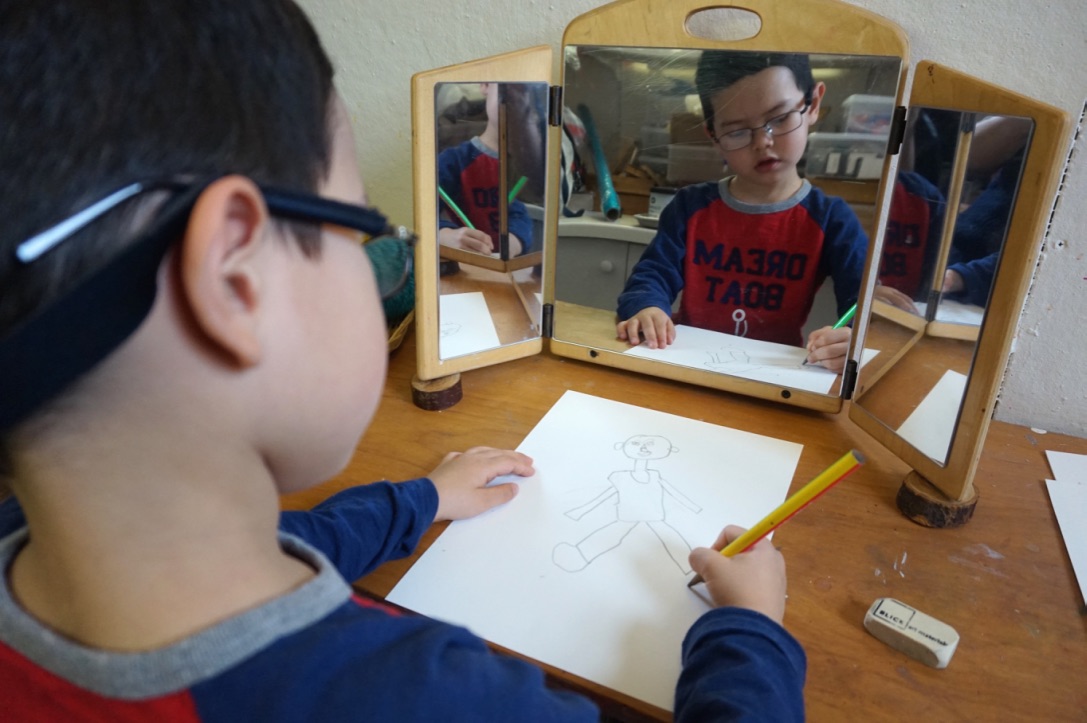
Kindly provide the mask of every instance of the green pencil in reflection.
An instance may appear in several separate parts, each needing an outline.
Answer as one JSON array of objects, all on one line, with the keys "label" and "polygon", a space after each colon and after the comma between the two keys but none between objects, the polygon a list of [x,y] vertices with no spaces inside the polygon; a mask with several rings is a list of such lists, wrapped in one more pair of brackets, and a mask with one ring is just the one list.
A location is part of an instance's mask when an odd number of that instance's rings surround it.
[{"label": "green pencil in reflection", "polygon": [[[441,198],[463,223],[467,227],[471,229],[476,228],[465,214],[453,200],[439,185],[438,192]],[[508,194],[508,202],[511,204],[527,182],[527,177],[522,176],[515,184]]]},{"label": "green pencil in reflection", "polygon": [[519,180],[515,184],[508,195],[508,203],[512,203],[527,181],[527,176],[521,176]]},{"label": "green pencil in reflection", "polygon": [[471,222],[466,215],[446,192],[439,185],[438,192],[442,199],[453,212],[458,216],[465,226],[471,229],[475,229],[475,226]]},{"label": "green pencil in reflection", "polygon": [[838,329],[850,323],[854,317],[857,309],[857,305],[855,302],[831,328],[834,329]]}]

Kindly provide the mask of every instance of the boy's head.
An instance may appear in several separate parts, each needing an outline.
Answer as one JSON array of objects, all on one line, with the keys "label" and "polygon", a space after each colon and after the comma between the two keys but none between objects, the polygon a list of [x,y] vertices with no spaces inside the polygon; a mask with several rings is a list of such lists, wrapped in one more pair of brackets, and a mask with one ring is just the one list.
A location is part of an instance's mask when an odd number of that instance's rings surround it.
[{"label": "boy's head", "polygon": [[817,118],[825,87],[813,79],[808,55],[804,54],[706,50],[701,54],[696,71],[695,82],[702,105],[707,133],[723,153],[732,171],[738,175],[753,178],[795,172],[795,167],[806,147],[807,131]]},{"label": "boy's head", "polygon": [[[331,65],[305,15],[291,0],[135,0],[5,0],[0,6],[0,133],[0,207],[6,222],[0,226],[0,366],[14,367],[32,393],[17,392],[23,409],[0,415],[0,427],[11,426],[38,409],[126,341],[150,310],[132,310],[156,302],[155,277],[161,287],[176,282],[186,295],[198,292],[187,285],[189,240],[214,209],[242,209],[247,203],[256,209],[253,235],[291,240],[292,252],[313,259],[322,256],[320,226],[271,219],[256,184],[309,194],[346,195],[356,204],[364,201],[345,115],[334,95]],[[16,248],[26,240],[134,182],[180,179],[166,190],[139,193],[27,264],[16,258]],[[116,260],[175,206],[187,203],[163,237],[171,244],[184,237],[185,258],[164,274],[152,258],[148,278],[127,278]],[[93,277],[106,279],[78,310],[87,309],[93,321],[75,329],[39,324],[41,310],[72,296],[72,288]],[[57,352],[47,368],[28,370],[5,345],[16,331],[43,327],[33,341]],[[131,300],[123,293],[151,286],[148,300],[135,291]],[[214,347],[216,334],[205,330],[203,341]],[[200,318],[183,322],[200,334]],[[204,179],[187,189],[185,179]],[[121,269],[110,279],[111,265]]]}]

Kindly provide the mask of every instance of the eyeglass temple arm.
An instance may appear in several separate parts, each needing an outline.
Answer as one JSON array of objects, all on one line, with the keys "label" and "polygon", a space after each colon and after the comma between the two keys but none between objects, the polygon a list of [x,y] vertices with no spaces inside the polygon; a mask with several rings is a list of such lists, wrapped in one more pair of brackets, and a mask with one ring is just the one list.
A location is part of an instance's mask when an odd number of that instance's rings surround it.
[{"label": "eyeglass temple arm", "polygon": [[[404,226],[391,226],[382,214],[374,210],[326,199],[296,194],[285,190],[262,186],[261,190],[270,211],[274,214],[303,221],[333,223],[359,230],[371,236],[387,235],[414,242],[415,235]],[[136,182],[121,188],[76,214],[20,243],[15,250],[16,257],[24,264],[29,264],[95,220],[127,200],[146,191],[158,188],[182,188],[189,184],[170,179],[156,182]]]},{"label": "eyeglass temple arm", "polygon": [[59,223],[35,235],[19,244],[16,249],[16,256],[22,263],[29,264],[78,231],[126,200],[143,192],[148,187],[146,183],[138,182],[124,187]]},{"label": "eyeglass temple arm", "polygon": [[303,195],[276,188],[261,186],[261,191],[270,212],[274,215],[301,221],[331,223],[358,230],[371,236],[388,235],[406,240],[414,239],[414,235],[403,226],[394,226],[388,223],[386,217],[378,211],[360,206],[343,203],[329,199]]}]

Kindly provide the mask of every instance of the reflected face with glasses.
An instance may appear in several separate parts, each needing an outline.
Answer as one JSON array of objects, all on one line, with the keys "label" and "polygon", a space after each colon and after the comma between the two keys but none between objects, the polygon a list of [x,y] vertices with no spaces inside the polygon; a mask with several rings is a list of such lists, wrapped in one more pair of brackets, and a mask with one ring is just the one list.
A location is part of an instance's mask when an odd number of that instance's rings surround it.
[{"label": "reflected face with glasses", "polygon": [[769,203],[787,198],[799,188],[800,181],[797,166],[806,149],[808,130],[817,119],[825,85],[816,82],[808,98],[799,87],[792,71],[783,66],[773,66],[742,78],[712,96],[714,112],[711,136],[728,166],[728,174],[735,176],[730,189],[741,200],[757,203]]}]

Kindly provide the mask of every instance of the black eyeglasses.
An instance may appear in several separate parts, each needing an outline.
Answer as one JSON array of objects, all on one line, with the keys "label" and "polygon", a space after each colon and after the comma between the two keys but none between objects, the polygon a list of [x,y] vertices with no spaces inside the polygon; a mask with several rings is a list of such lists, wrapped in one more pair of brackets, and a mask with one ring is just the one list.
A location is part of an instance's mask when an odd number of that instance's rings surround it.
[{"label": "black eyeglasses", "polygon": [[802,108],[792,110],[770,119],[763,125],[750,128],[740,129],[721,134],[716,139],[723,151],[733,151],[748,147],[753,141],[755,132],[761,130],[772,137],[785,135],[798,129],[802,123],[802,116],[811,108],[811,102],[806,100]]},{"label": "black eyeglasses", "polygon": [[[375,209],[345,203],[310,194],[259,185],[270,215],[295,221],[333,224],[357,231],[364,235],[361,244],[371,260],[379,293],[383,301],[397,294],[404,286],[412,270],[413,251],[417,236],[405,227],[389,225],[385,216]],[[113,192],[69,217],[24,241],[16,247],[15,255],[22,264],[29,264],[70,238],[80,230],[131,198],[151,191],[168,190],[183,192],[198,184],[203,191],[209,183],[196,184],[180,179],[167,179],[148,182],[135,182]],[[186,218],[191,209],[190,204],[185,212]]]},{"label": "black eyeglasses", "polygon": [[[138,328],[150,312],[157,294],[157,273],[168,249],[183,235],[196,200],[215,178],[194,179],[178,177],[129,184],[15,246],[15,274],[73,237],[80,230],[132,198],[157,190],[174,192],[157,211],[152,222],[137,238],[74,284],[72,288],[12,329],[0,341],[0,430],[13,426],[110,354]],[[378,289],[384,301],[402,290],[412,272],[415,235],[403,226],[391,226],[379,211],[299,192],[259,186],[270,214],[278,218],[302,222],[337,225],[358,231],[364,236],[362,247],[370,257]]]}]

